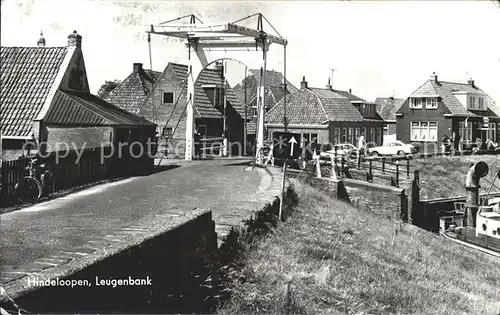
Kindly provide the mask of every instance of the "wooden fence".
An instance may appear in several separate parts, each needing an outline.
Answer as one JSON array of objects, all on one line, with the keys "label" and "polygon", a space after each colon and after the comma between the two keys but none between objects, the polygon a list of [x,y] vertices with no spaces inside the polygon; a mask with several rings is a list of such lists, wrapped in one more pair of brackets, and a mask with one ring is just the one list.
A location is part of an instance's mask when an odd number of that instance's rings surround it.
[{"label": "wooden fence", "polygon": [[[37,164],[45,163],[48,169],[53,172],[54,186],[55,191],[60,191],[102,180],[139,174],[144,173],[149,165],[148,161],[152,163],[146,156],[139,158],[132,158],[124,149],[124,153],[120,158],[115,154],[111,154],[112,147],[106,147],[104,148],[96,148],[86,149],[79,154],[75,151],[65,152],[54,152],[47,156],[37,157]],[[4,207],[13,203],[14,188],[20,177],[29,175],[26,168],[30,159],[26,158],[10,161],[3,161],[1,169],[1,177],[0,206]]]}]

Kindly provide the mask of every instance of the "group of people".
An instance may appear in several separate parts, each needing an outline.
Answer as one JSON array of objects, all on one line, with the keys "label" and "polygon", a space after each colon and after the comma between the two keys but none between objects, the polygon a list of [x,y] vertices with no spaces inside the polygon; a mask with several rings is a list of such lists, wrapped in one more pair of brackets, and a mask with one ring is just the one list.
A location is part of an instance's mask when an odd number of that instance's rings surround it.
[{"label": "group of people", "polygon": [[[441,141],[442,153],[450,152],[453,150],[458,150],[462,151],[464,149],[470,149],[466,147],[465,148],[461,147],[460,138],[458,135],[457,137],[454,131],[451,138],[446,135],[444,135]],[[473,152],[482,151],[494,151],[500,149],[499,145],[495,142],[489,139],[483,142],[482,138],[477,137],[475,143],[468,144]],[[474,148],[472,146],[475,144]]]}]

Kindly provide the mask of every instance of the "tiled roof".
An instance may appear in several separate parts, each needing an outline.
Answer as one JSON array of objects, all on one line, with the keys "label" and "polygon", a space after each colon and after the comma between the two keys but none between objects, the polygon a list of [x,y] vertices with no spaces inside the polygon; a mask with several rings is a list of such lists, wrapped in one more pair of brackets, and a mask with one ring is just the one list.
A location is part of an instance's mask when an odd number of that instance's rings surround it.
[{"label": "tiled roof", "polygon": [[49,110],[44,118],[44,122],[48,124],[79,126],[130,126],[155,125],[141,117],[137,116],[126,111],[98,97],[88,93],[62,90],[58,90],[55,95]]},{"label": "tiled roof", "polygon": [[44,104],[67,53],[67,47],[1,47],[0,61],[1,65],[1,131],[3,136],[20,136],[25,137],[29,136],[32,130],[32,122],[40,112]]},{"label": "tiled roof", "polygon": [[107,101],[112,103],[123,109],[136,114],[140,109],[147,96],[151,91],[153,84],[159,79],[161,72],[154,71],[146,69],[142,69],[139,71],[134,71],[122,82],[114,89],[109,94],[106,98]]},{"label": "tiled roof", "polygon": [[[204,69],[200,74],[196,81],[195,92],[195,113],[196,117],[205,118],[222,118],[222,114],[220,110],[215,107],[207,94],[208,93],[208,89],[203,88],[202,85],[209,84],[223,85],[224,81],[222,76],[217,70],[211,69]],[[228,83],[226,86],[227,100],[240,116],[244,118],[244,109],[242,103]],[[169,63],[167,67],[170,67],[181,81],[187,80],[188,70],[188,66],[174,63]]]},{"label": "tiled roof", "polygon": [[[249,102],[253,101],[257,94],[257,89],[259,85],[260,81],[260,70],[250,70],[250,74],[234,87],[233,89],[243,103],[245,99],[245,87],[247,90],[247,101]],[[273,71],[266,71],[266,76],[270,79],[265,81],[271,83],[264,86],[271,87],[275,96],[277,96],[277,102],[283,97],[283,90],[282,85],[283,77],[281,73]],[[287,88],[288,94],[298,91],[298,89],[287,80]],[[274,93],[280,90],[282,91],[278,94]],[[272,106],[274,106],[275,102],[272,102]]]},{"label": "tiled roof", "polygon": [[[270,108],[274,107],[277,103],[283,99],[284,95],[284,91],[282,87],[281,87],[268,86],[264,88],[264,99],[266,108]],[[248,104],[247,109],[247,117],[250,117],[253,113],[253,108],[258,105],[257,104],[257,99],[256,94]],[[288,96],[291,93],[287,93]]]},{"label": "tiled roof", "polygon": [[396,120],[396,113],[403,104],[405,101],[404,99],[390,98],[385,98],[380,97],[376,98],[375,103],[377,104],[376,109],[377,113],[385,120]]},{"label": "tiled roof", "polygon": [[[310,89],[302,89],[297,92],[291,94],[287,99],[287,116],[289,124],[306,125],[317,125],[326,123],[328,121],[363,121],[365,120],[357,110],[353,106],[348,99],[344,97],[338,98],[331,98],[323,97],[323,94],[319,94]],[[283,120],[283,99],[267,113],[267,122],[274,124],[281,124]]]},{"label": "tiled roof", "polygon": [[473,114],[467,110],[455,96],[453,93],[456,92],[463,92],[482,93],[486,95],[486,93],[476,86],[473,87],[466,83],[457,83],[442,81],[428,80],[414,92],[409,97],[427,97],[437,96],[441,97],[443,103],[447,107],[451,114],[456,115],[468,115]]},{"label": "tiled roof", "polygon": [[[283,82],[283,74],[280,72],[272,70],[266,70],[265,74],[264,75],[264,86],[277,86],[279,87]],[[254,78],[257,85],[260,83],[261,74],[261,70],[259,69],[251,69],[249,70]],[[292,84],[287,80],[287,89],[291,94],[299,90]]]}]

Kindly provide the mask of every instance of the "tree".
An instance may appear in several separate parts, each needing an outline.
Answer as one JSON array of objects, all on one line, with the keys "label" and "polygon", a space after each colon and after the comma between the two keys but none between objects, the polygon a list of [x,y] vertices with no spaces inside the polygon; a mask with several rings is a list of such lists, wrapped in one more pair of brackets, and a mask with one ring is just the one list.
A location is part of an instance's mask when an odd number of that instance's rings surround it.
[{"label": "tree", "polygon": [[102,84],[98,91],[98,96],[102,98],[106,98],[112,90],[118,86],[121,82],[121,81],[116,79],[112,81],[109,81],[107,79],[103,85]]}]

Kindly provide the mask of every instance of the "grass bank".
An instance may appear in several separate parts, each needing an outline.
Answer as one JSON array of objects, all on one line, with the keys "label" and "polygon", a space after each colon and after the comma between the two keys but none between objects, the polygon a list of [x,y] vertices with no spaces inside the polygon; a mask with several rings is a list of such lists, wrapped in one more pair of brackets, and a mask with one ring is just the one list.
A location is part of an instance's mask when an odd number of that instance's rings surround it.
[{"label": "grass bank", "polygon": [[353,207],[330,197],[314,188],[294,180],[293,183],[300,200],[291,217],[247,252],[239,269],[233,272],[232,281],[226,289],[232,292],[232,298],[219,310],[219,314],[250,313],[283,314],[300,313],[304,314],[335,313],[361,314],[366,313],[424,313],[429,314],[454,313],[497,314],[500,310],[500,260],[450,242],[412,226],[402,224]]},{"label": "grass bank", "polygon": [[[417,159],[411,161],[411,167],[416,170],[420,170],[421,186],[420,194],[422,199],[443,198],[465,196],[465,176],[471,164],[479,161],[483,161],[487,163],[489,167],[489,172],[485,179],[492,182],[497,173],[500,168],[500,155],[477,155],[473,156],[457,156],[451,157],[447,156]],[[482,180],[481,189],[481,193],[486,193],[491,186],[487,181]],[[497,179],[495,184],[497,188],[493,187],[492,192],[500,192],[500,180]]]}]

